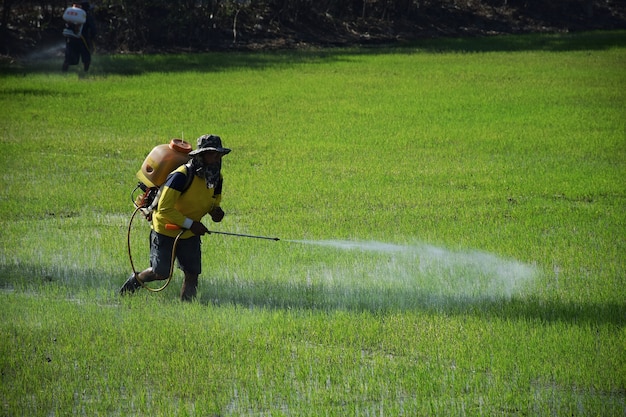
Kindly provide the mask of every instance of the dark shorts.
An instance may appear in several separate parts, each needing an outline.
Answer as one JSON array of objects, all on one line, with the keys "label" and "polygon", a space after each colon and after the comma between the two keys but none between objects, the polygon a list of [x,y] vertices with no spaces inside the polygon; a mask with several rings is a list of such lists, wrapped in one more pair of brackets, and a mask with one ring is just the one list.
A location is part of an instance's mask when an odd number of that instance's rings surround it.
[{"label": "dark shorts", "polygon": [[[154,272],[163,277],[169,277],[172,260],[172,250],[175,238],[166,236],[151,230],[150,239],[150,264]],[[182,271],[199,275],[201,272],[201,241],[199,236],[194,236],[187,239],[179,239],[176,248],[176,259],[178,262],[178,266]]]},{"label": "dark shorts", "polygon": [[86,42],[86,41],[81,38],[77,38],[67,37],[66,39],[65,60],[64,62],[70,65],[78,65],[80,60],[82,59],[83,63],[90,63],[91,59],[91,54]]}]

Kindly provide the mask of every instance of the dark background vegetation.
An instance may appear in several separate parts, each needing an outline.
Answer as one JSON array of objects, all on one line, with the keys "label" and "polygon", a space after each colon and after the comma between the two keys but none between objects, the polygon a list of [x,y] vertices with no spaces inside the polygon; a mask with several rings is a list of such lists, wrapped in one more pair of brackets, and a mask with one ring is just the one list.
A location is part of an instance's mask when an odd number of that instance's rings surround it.
[{"label": "dark background vegetation", "polygon": [[[96,42],[99,52],[145,52],[200,51],[234,49],[295,48],[306,46],[333,46],[380,43],[438,37],[460,37],[518,33],[559,32],[616,29],[626,29],[626,1],[622,0],[258,0],[93,0],[92,5],[99,31]],[[62,42],[62,12],[70,3],[64,0],[1,0],[0,55],[18,57],[37,49]]]}]

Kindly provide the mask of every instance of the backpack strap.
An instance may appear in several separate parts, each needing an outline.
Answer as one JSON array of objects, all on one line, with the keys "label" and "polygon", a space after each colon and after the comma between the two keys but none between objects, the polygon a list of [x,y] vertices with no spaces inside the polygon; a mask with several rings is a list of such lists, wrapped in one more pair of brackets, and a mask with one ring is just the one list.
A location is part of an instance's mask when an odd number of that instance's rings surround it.
[{"label": "backpack strap", "polygon": [[[152,187],[148,188],[146,192],[152,192],[154,196],[149,205],[143,210],[146,217],[149,221],[151,218],[152,212],[157,209],[162,191],[163,187]],[[188,190],[192,183],[194,178],[194,174],[192,173],[188,164],[185,164],[186,171],[185,174],[187,178],[181,194]]]},{"label": "backpack strap", "polygon": [[182,191],[181,190],[181,194],[188,190],[192,183],[194,178],[194,175],[191,171],[191,169],[189,164],[185,164],[186,172],[187,179],[184,187]]}]

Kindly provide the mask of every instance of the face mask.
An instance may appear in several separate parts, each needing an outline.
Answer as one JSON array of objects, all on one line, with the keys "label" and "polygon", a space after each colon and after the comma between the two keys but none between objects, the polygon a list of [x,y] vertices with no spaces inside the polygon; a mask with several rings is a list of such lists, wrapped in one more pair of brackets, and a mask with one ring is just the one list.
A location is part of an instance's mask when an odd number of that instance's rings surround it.
[{"label": "face mask", "polygon": [[194,173],[201,178],[205,179],[206,184],[209,189],[215,188],[218,182],[220,177],[221,167],[221,160],[213,164],[205,165],[201,157],[193,157],[191,164],[191,168]]}]

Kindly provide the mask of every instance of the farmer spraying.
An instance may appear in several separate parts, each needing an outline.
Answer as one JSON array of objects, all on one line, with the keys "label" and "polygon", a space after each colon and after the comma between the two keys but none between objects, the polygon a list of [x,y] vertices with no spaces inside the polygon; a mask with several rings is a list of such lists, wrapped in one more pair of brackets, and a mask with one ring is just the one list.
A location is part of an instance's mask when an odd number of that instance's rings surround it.
[{"label": "farmer spraying", "polygon": [[65,27],[63,34],[66,40],[65,57],[62,67],[62,71],[66,72],[70,65],[78,65],[82,59],[84,71],[87,72],[91,63],[91,55],[93,48],[93,40],[96,34],[96,28],[94,19],[91,13],[91,7],[89,1],[73,2],[72,6],[67,8],[64,13],[63,18],[65,22]]},{"label": "farmer spraying", "polygon": [[158,280],[167,280],[170,276],[173,263],[173,255],[177,259],[179,267],[184,273],[184,280],[181,290],[181,301],[191,301],[196,295],[199,275],[201,271],[201,259],[200,236],[210,232],[200,220],[208,213],[214,222],[220,222],[224,216],[224,212],[220,206],[223,181],[221,170],[222,157],[232,151],[222,146],[221,138],[214,135],[203,135],[197,139],[197,149],[189,153],[190,161],[173,171],[159,190],[158,202],[151,216],[150,251],[150,267],[139,273],[133,273],[120,290],[120,294],[133,293],[145,283]]}]

